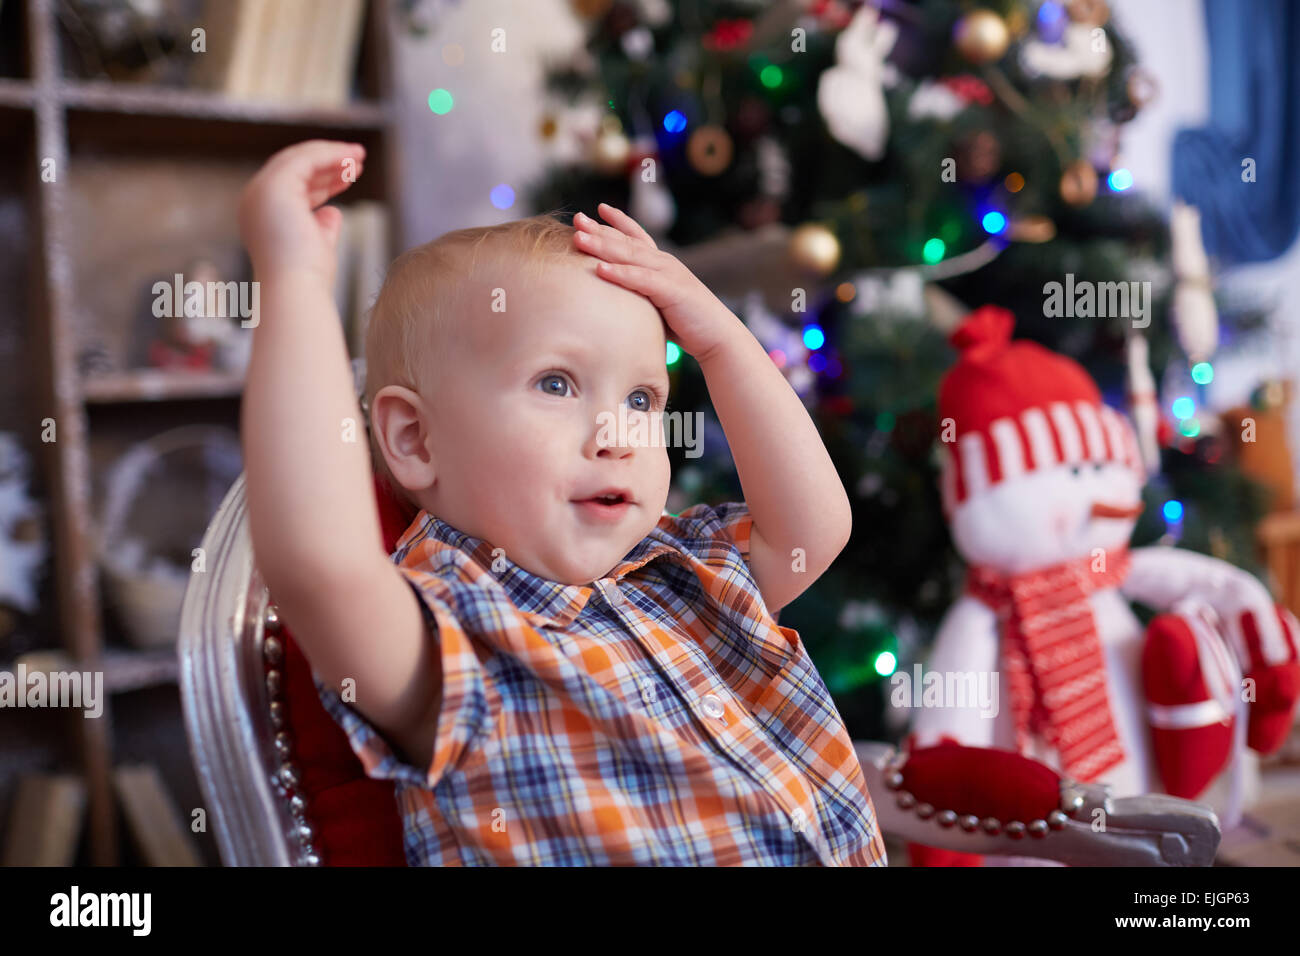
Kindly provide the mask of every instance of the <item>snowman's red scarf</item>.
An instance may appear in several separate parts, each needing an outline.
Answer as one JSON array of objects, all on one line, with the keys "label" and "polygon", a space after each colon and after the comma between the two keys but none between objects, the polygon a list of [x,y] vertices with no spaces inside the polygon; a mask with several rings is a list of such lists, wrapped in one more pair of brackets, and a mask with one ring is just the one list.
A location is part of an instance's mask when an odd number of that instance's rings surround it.
[{"label": "snowman's red scarf", "polygon": [[[1007,673],[1019,750],[1026,751],[1030,731],[1042,735],[1058,750],[1065,774],[1079,781],[1091,781],[1125,758],[1108,701],[1104,657],[1088,595],[1096,590],[1120,585],[1129,570],[1130,558],[1127,550],[1105,552],[1104,562],[1088,557],[1029,573],[1009,575],[983,566],[968,569],[966,590],[997,613],[1002,637],[1002,664]],[[1104,563],[1100,571],[1093,564]]]}]

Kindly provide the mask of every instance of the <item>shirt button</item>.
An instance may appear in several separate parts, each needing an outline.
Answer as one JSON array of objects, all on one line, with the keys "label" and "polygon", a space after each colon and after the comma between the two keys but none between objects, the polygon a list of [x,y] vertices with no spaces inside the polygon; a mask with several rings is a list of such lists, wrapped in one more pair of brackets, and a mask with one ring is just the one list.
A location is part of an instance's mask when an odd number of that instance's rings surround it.
[{"label": "shirt button", "polygon": [[716,695],[708,694],[703,697],[701,703],[703,712],[709,717],[717,719],[723,718],[725,714],[725,709],[723,703]]}]

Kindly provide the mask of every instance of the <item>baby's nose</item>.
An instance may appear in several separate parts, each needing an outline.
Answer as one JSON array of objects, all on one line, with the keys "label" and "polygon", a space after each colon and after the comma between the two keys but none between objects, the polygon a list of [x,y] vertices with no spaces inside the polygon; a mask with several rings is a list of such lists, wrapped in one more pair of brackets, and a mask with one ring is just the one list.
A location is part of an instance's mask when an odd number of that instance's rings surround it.
[{"label": "baby's nose", "polygon": [[598,415],[587,441],[585,451],[586,457],[605,458],[626,458],[632,456],[647,431],[646,422],[639,422],[637,416],[629,414],[621,415],[617,412],[604,412]]}]

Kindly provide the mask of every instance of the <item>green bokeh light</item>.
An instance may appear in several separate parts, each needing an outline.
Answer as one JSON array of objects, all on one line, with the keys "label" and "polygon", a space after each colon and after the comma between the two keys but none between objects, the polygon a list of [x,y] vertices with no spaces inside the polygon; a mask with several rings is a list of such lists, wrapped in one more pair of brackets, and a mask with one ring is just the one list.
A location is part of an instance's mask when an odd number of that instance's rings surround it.
[{"label": "green bokeh light", "polygon": [[430,93],[428,99],[428,104],[431,111],[438,115],[444,115],[453,109],[454,101],[450,92],[443,88],[437,88]]},{"label": "green bokeh light", "polygon": [[925,244],[923,250],[923,259],[928,264],[936,264],[942,260],[946,251],[946,245],[942,239],[935,237],[928,240]]}]

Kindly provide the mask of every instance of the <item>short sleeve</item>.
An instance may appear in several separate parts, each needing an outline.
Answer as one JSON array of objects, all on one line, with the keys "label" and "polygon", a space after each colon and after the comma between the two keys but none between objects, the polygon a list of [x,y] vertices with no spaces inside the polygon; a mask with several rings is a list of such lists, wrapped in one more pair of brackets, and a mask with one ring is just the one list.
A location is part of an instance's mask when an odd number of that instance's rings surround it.
[{"label": "short sleeve", "polygon": [[346,733],[350,745],[370,778],[400,781],[432,790],[451,768],[455,768],[486,725],[488,710],[484,670],[456,611],[458,602],[454,583],[413,567],[397,566],[420,602],[429,640],[435,642],[442,667],[441,698],[433,757],[430,767],[415,767],[398,756],[385,737],[350,702],[344,702],[336,689],[325,686],[313,672],[317,693],[325,709]]},{"label": "short sleeve", "polygon": [[746,502],[738,501],[716,505],[696,504],[676,516],[666,515],[661,518],[658,527],[677,541],[684,550],[703,559],[716,555],[719,549],[728,550],[734,548],[744,559],[749,560],[752,517]]}]

